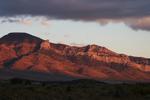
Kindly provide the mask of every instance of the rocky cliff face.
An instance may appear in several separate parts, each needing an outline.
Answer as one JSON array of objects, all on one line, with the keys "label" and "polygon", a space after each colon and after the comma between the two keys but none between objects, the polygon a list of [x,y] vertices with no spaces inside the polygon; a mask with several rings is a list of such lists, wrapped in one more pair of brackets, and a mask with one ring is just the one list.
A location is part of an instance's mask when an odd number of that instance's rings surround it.
[{"label": "rocky cliff face", "polygon": [[34,72],[51,73],[57,73],[73,77],[82,78],[90,78],[100,80],[118,80],[123,81],[127,80],[134,81],[149,81],[150,79],[150,59],[135,57],[133,57],[121,54],[116,53],[104,47],[99,46],[95,45],[90,45],[82,47],[68,46],[69,45],[51,43],[48,41],[43,40],[34,36],[30,35],[26,33],[10,33],[0,39],[0,66],[1,70],[22,71],[30,71]]}]

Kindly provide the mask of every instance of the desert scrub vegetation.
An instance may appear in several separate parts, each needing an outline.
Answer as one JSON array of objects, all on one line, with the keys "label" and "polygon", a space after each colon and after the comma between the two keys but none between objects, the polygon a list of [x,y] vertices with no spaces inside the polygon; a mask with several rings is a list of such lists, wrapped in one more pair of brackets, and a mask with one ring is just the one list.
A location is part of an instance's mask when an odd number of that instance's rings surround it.
[{"label": "desert scrub vegetation", "polygon": [[108,84],[94,81],[90,80],[78,80],[70,82],[60,82],[42,83],[44,82],[37,83],[39,82],[35,83],[29,82],[29,80],[24,82],[19,81],[15,82],[12,80],[14,82],[4,83],[0,83],[0,100],[134,100],[132,99],[141,100],[149,100],[150,98],[150,84]]}]

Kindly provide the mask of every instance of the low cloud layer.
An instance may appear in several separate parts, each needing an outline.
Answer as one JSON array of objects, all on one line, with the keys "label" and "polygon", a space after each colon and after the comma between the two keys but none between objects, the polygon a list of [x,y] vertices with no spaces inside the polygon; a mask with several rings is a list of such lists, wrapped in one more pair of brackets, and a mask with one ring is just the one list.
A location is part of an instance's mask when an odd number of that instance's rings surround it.
[{"label": "low cloud layer", "polygon": [[[150,1],[148,0],[0,0],[0,17],[10,17],[26,15],[35,16],[44,16],[48,18],[63,19],[79,20],[90,21],[95,21],[100,20],[101,23],[105,22],[107,19],[108,23],[112,19],[114,23],[116,21],[121,21],[125,23],[135,29],[137,29],[150,30],[150,22],[149,18],[150,14]],[[127,19],[131,21],[129,21],[125,20]]]},{"label": "low cloud layer", "polygon": [[0,18],[0,22],[1,24],[8,23],[16,23],[26,25],[32,25],[34,21],[35,22],[36,20],[36,22],[41,24],[42,26],[46,26],[46,27],[50,25],[50,20],[44,17],[33,17],[35,18],[29,17],[21,16],[19,17],[2,17]]},{"label": "low cloud layer", "polygon": [[135,17],[129,18],[123,18],[119,19],[121,18],[115,19],[101,19],[95,20],[102,25],[105,25],[111,22],[112,23],[123,23],[135,30],[146,30],[150,31],[150,16],[146,16],[148,17],[135,18],[137,17],[133,18]]}]

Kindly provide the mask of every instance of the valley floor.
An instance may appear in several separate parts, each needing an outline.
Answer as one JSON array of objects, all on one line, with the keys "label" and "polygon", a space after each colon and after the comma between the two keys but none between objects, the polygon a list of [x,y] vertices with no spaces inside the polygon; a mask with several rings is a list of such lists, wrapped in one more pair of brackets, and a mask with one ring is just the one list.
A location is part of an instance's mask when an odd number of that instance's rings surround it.
[{"label": "valley floor", "polygon": [[0,83],[0,100],[136,100],[150,100],[150,84],[108,84],[91,81],[87,81],[82,80],[82,81],[67,82],[63,82],[43,83],[36,83],[32,84],[28,82],[29,83],[22,84],[10,83],[6,83],[4,82]]}]

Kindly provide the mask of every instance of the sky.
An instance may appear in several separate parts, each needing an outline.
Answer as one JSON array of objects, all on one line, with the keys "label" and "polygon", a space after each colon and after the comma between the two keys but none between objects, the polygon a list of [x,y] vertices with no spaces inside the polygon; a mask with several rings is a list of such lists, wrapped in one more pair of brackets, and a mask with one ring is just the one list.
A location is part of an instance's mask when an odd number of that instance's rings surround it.
[{"label": "sky", "polygon": [[63,43],[78,46],[82,46],[90,44],[94,44],[106,47],[116,52],[135,56],[139,56],[146,57],[150,58],[150,10],[150,0],[0,0],[0,37],[1,37],[11,32],[26,32],[39,37],[43,39],[47,39],[51,42],[58,43]]}]

